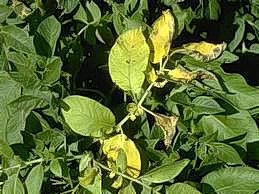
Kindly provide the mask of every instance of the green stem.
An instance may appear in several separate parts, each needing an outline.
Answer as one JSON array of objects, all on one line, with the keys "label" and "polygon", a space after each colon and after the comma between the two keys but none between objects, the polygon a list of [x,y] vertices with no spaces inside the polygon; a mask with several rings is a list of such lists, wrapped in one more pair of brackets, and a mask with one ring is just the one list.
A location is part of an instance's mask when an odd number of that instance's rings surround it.
[{"label": "green stem", "polygon": [[[118,175],[123,177],[124,178],[125,178],[138,184],[141,185],[146,188],[152,191],[153,190],[152,187],[149,186],[145,184],[139,180],[131,177],[125,174],[119,172],[115,172],[113,171],[109,168],[99,162],[98,162],[94,160],[94,163],[103,169],[109,171],[109,172],[113,172]],[[159,192],[155,191],[153,191],[157,193]]]},{"label": "green stem", "polygon": [[80,36],[89,26],[89,24],[85,25],[78,33],[77,36]]},{"label": "green stem", "polygon": [[150,84],[141,98],[137,105],[137,106],[141,106],[144,101],[146,98],[149,92],[152,88],[154,86],[155,82],[154,82]]}]

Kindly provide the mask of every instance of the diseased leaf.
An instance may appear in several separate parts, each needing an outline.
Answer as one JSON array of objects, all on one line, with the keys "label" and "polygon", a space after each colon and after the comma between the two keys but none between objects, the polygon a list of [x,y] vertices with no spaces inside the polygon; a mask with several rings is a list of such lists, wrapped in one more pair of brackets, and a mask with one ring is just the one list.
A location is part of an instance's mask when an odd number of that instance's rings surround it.
[{"label": "diseased leaf", "polygon": [[179,175],[185,167],[189,164],[190,160],[188,159],[184,159],[182,160],[177,161],[170,163],[166,163],[168,164],[163,165],[151,170],[141,177],[143,180],[154,183],[162,183],[173,179]]},{"label": "diseased leaf", "polygon": [[215,171],[212,172],[208,174],[202,179],[202,183],[205,183],[210,185],[214,189],[217,194],[252,194],[258,191],[259,185],[258,178],[259,180],[259,171],[255,169],[248,167],[230,167],[228,168],[222,169]]},{"label": "diseased leaf", "polygon": [[170,48],[175,29],[175,23],[174,18],[170,12],[170,10],[165,10],[162,14],[153,24],[152,26],[152,30],[149,39],[150,39],[151,55],[151,62],[154,63],[162,63],[162,59],[168,55]]},{"label": "diseased leaf", "polygon": [[216,44],[209,43],[204,41],[200,42],[194,43],[190,43],[183,45],[183,49],[184,48],[186,53],[196,59],[196,60],[205,61],[205,62],[213,60],[219,57],[225,49],[226,47],[226,43]]},{"label": "diseased leaf", "polygon": [[144,71],[146,70],[148,64],[149,56],[149,47],[146,42],[145,38],[140,27],[136,29],[130,30],[126,32],[119,36],[111,50],[109,57],[109,70],[112,80],[116,84],[122,89],[129,92],[135,93],[139,93],[141,89],[143,83],[145,79]]},{"label": "diseased leaf", "polygon": [[162,129],[164,133],[164,142],[166,147],[168,147],[171,143],[174,136],[176,132],[176,126],[178,119],[178,117],[176,116],[168,116],[161,114],[156,114],[155,119],[157,123]]},{"label": "diseased leaf", "polygon": [[133,141],[128,138],[124,134],[120,134],[110,138],[111,139],[104,140],[103,147],[103,152],[107,157],[108,161],[108,165],[110,166],[118,159],[118,155],[121,148],[124,152],[125,152],[127,160],[127,167],[126,171],[129,176],[136,178],[139,176],[141,168],[141,161],[139,152]]},{"label": "diseased leaf", "polygon": [[70,108],[68,111],[62,109],[62,113],[67,123],[71,128],[75,132],[81,135],[86,136],[101,137],[106,134],[111,133],[115,124],[115,118],[113,114],[109,109],[98,102],[89,98],[81,96],[73,95],[74,96],[69,96],[64,99],[64,102],[68,104]]}]

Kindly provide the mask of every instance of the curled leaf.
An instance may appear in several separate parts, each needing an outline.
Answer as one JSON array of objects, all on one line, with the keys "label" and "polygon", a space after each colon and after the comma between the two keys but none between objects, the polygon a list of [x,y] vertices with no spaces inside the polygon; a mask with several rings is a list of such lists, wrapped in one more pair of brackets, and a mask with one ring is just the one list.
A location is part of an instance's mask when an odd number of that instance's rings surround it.
[{"label": "curled leaf", "polygon": [[179,66],[174,69],[170,70],[169,70],[167,74],[171,80],[176,81],[189,82],[196,78],[197,77],[197,73],[196,72],[192,72],[185,69]]},{"label": "curled leaf", "polygon": [[197,60],[204,61],[210,61],[220,56],[225,49],[226,47],[226,43],[216,44],[209,43],[204,41],[196,43],[190,43],[183,45],[183,47],[185,51],[185,53],[191,56]]},{"label": "curled leaf", "polygon": [[127,166],[126,171],[129,176],[136,178],[139,176],[141,168],[141,160],[139,152],[136,146],[133,141],[129,139],[126,135],[122,134],[118,134],[110,138],[111,139],[104,140],[103,145],[103,152],[107,157],[109,166],[113,166],[118,157],[118,155],[121,148],[124,152],[125,152],[127,160]]},{"label": "curled leaf", "polygon": [[168,55],[170,48],[175,29],[175,23],[174,18],[170,12],[170,10],[167,10],[162,13],[162,15],[153,23],[152,27],[152,31],[149,38],[150,38],[151,46],[152,50],[151,55],[151,62],[154,63],[161,63],[163,58]]},{"label": "curled leaf", "polygon": [[164,143],[167,148],[171,143],[174,136],[176,132],[176,126],[178,119],[178,117],[176,116],[168,116],[161,114],[156,114],[155,119],[157,123],[162,129],[164,133]]}]

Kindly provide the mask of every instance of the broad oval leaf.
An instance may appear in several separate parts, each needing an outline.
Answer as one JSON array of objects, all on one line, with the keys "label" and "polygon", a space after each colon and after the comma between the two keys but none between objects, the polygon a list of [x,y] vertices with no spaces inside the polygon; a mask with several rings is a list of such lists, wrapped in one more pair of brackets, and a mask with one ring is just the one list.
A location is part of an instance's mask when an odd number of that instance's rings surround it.
[{"label": "broad oval leaf", "polygon": [[115,117],[109,109],[98,102],[89,98],[76,95],[72,95],[74,96],[69,96],[64,99],[64,102],[68,104],[70,108],[68,111],[62,109],[62,113],[64,117],[66,122],[74,132],[84,136],[101,137],[105,134],[111,133],[113,129],[112,129],[115,124]]},{"label": "broad oval leaf", "polygon": [[166,164],[158,167],[148,172],[143,176],[141,178],[142,180],[154,183],[162,183],[171,180],[179,175],[185,167],[189,164],[190,160],[188,159],[185,159],[181,160]]},{"label": "broad oval leaf", "polygon": [[152,27],[152,31],[149,38],[150,38],[151,46],[152,50],[151,57],[151,62],[154,63],[161,63],[163,58],[168,55],[170,48],[175,29],[175,23],[174,18],[171,13],[170,10],[167,10],[162,13],[162,15],[153,23]]},{"label": "broad oval leaf", "polygon": [[183,183],[176,183],[170,186],[170,187],[166,189],[166,194],[201,194],[201,192],[200,192],[195,188],[187,184]]},{"label": "broad oval leaf", "polygon": [[204,41],[200,42],[190,43],[183,45],[184,50],[185,53],[191,56],[197,60],[202,61],[210,61],[219,57],[225,49],[226,47],[226,43],[216,44],[209,43]]},{"label": "broad oval leaf", "polygon": [[28,175],[25,181],[25,182],[27,189],[28,194],[38,194],[40,193],[43,180],[44,174],[44,170],[42,165],[40,164],[36,166],[32,168],[32,169]]},{"label": "broad oval leaf", "polygon": [[202,183],[206,183],[210,185],[214,189],[217,194],[254,194],[257,190],[258,192],[259,184],[259,171],[255,169],[248,167],[229,167],[231,168],[221,169],[217,171],[214,171],[208,174],[202,179]]},{"label": "broad oval leaf", "polygon": [[150,53],[148,44],[147,44],[141,28],[135,28],[137,29],[130,30],[126,32],[119,36],[111,50],[109,57],[109,71],[112,79],[119,87],[125,91],[127,91],[135,93],[139,93],[141,89],[143,83],[145,79],[144,71],[146,70],[148,63],[149,57],[149,53]]},{"label": "broad oval leaf", "polygon": [[125,152],[127,160],[127,166],[126,173],[132,177],[136,178],[139,176],[141,168],[141,160],[139,152],[136,146],[133,141],[129,139],[126,135],[122,134],[119,134],[104,141],[103,146],[103,151],[104,153],[107,157],[108,161],[108,165],[110,165],[114,162],[117,161],[120,150],[121,149]]}]

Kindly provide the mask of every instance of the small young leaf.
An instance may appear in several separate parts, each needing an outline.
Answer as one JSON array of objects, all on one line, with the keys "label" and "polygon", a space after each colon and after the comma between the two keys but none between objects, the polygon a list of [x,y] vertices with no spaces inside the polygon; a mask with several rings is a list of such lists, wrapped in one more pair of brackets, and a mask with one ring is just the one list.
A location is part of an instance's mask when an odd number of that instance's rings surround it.
[{"label": "small young leaf", "polygon": [[93,184],[94,181],[97,174],[98,174],[98,170],[95,168],[88,168],[84,170],[83,176],[79,177],[79,181],[80,185],[84,187],[85,188],[89,187],[88,186],[88,185]]},{"label": "small young leaf", "polygon": [[129,184],[129,185],[121,189],[120,190],[118,194],[136,194],[136,192],[132,184]]},{"label": "small young leaf", "polygon": [[190,160],[188,159],[185,159],[181,160],[166,164],[158,167],[148,172],[143,176],[140,178],[146,181],[154,183],[162,183],[171,180],[179,175],[185,167],[189,164]]},{"label": "small young leaf", "polygon": [[55,82],[60,78],[62,63],[61,59],[58,57],[51,57],[53,58],[48,58],[47,63],[45,70],[43,74],[43,77],[42,82],[46,84],[51,84]]},{"label": "small young leaf", "polygon": [[80,161],[79,166],[79,172],[81,172],[87,168],[88,167],[90,167],[91,162],[93,158],[93,154],[91,153],[87,153],[83,155]]},{"label": "small young leaf", "polygon": [[115,117],[109,109],[98,102],[89,98],[81,96],[73,95],[75,96],[69,96],[64,99],[64,102],[68,104],[71,108],[67,111],[62,109],[62,113],[67,123],[71,128],[75,132],[81,135],[85,136],[102,137],[104,134],[111,133],[115,124]]},{"label": "small young leaf", "polygon": [[44,170],[42,165],[40,164],[36,166],[32,168],[32,169],[29,173],[25,181],[25,184],[27,188],[28,194],[38,194],[40,193],[43,180],[44,174]]},{"label": "small young leaf", "polygon": [[58,159],[55,159],[51,161],[50,166],[50,171],[55,175],[58,177],[62,177],[62,168]]},{"label": "small young leaf", "polygon": [[141,89],[143,83],[145,79],[144,71],[146,70],[148,64],[149,56],[149,47],[142,32],[141,27],[136,29],[130,30],[126,32],[119,36],[111,50],[109,57],[109,70],[112,80],[122,89],[129,92],[135,93],[139,93]]}]

